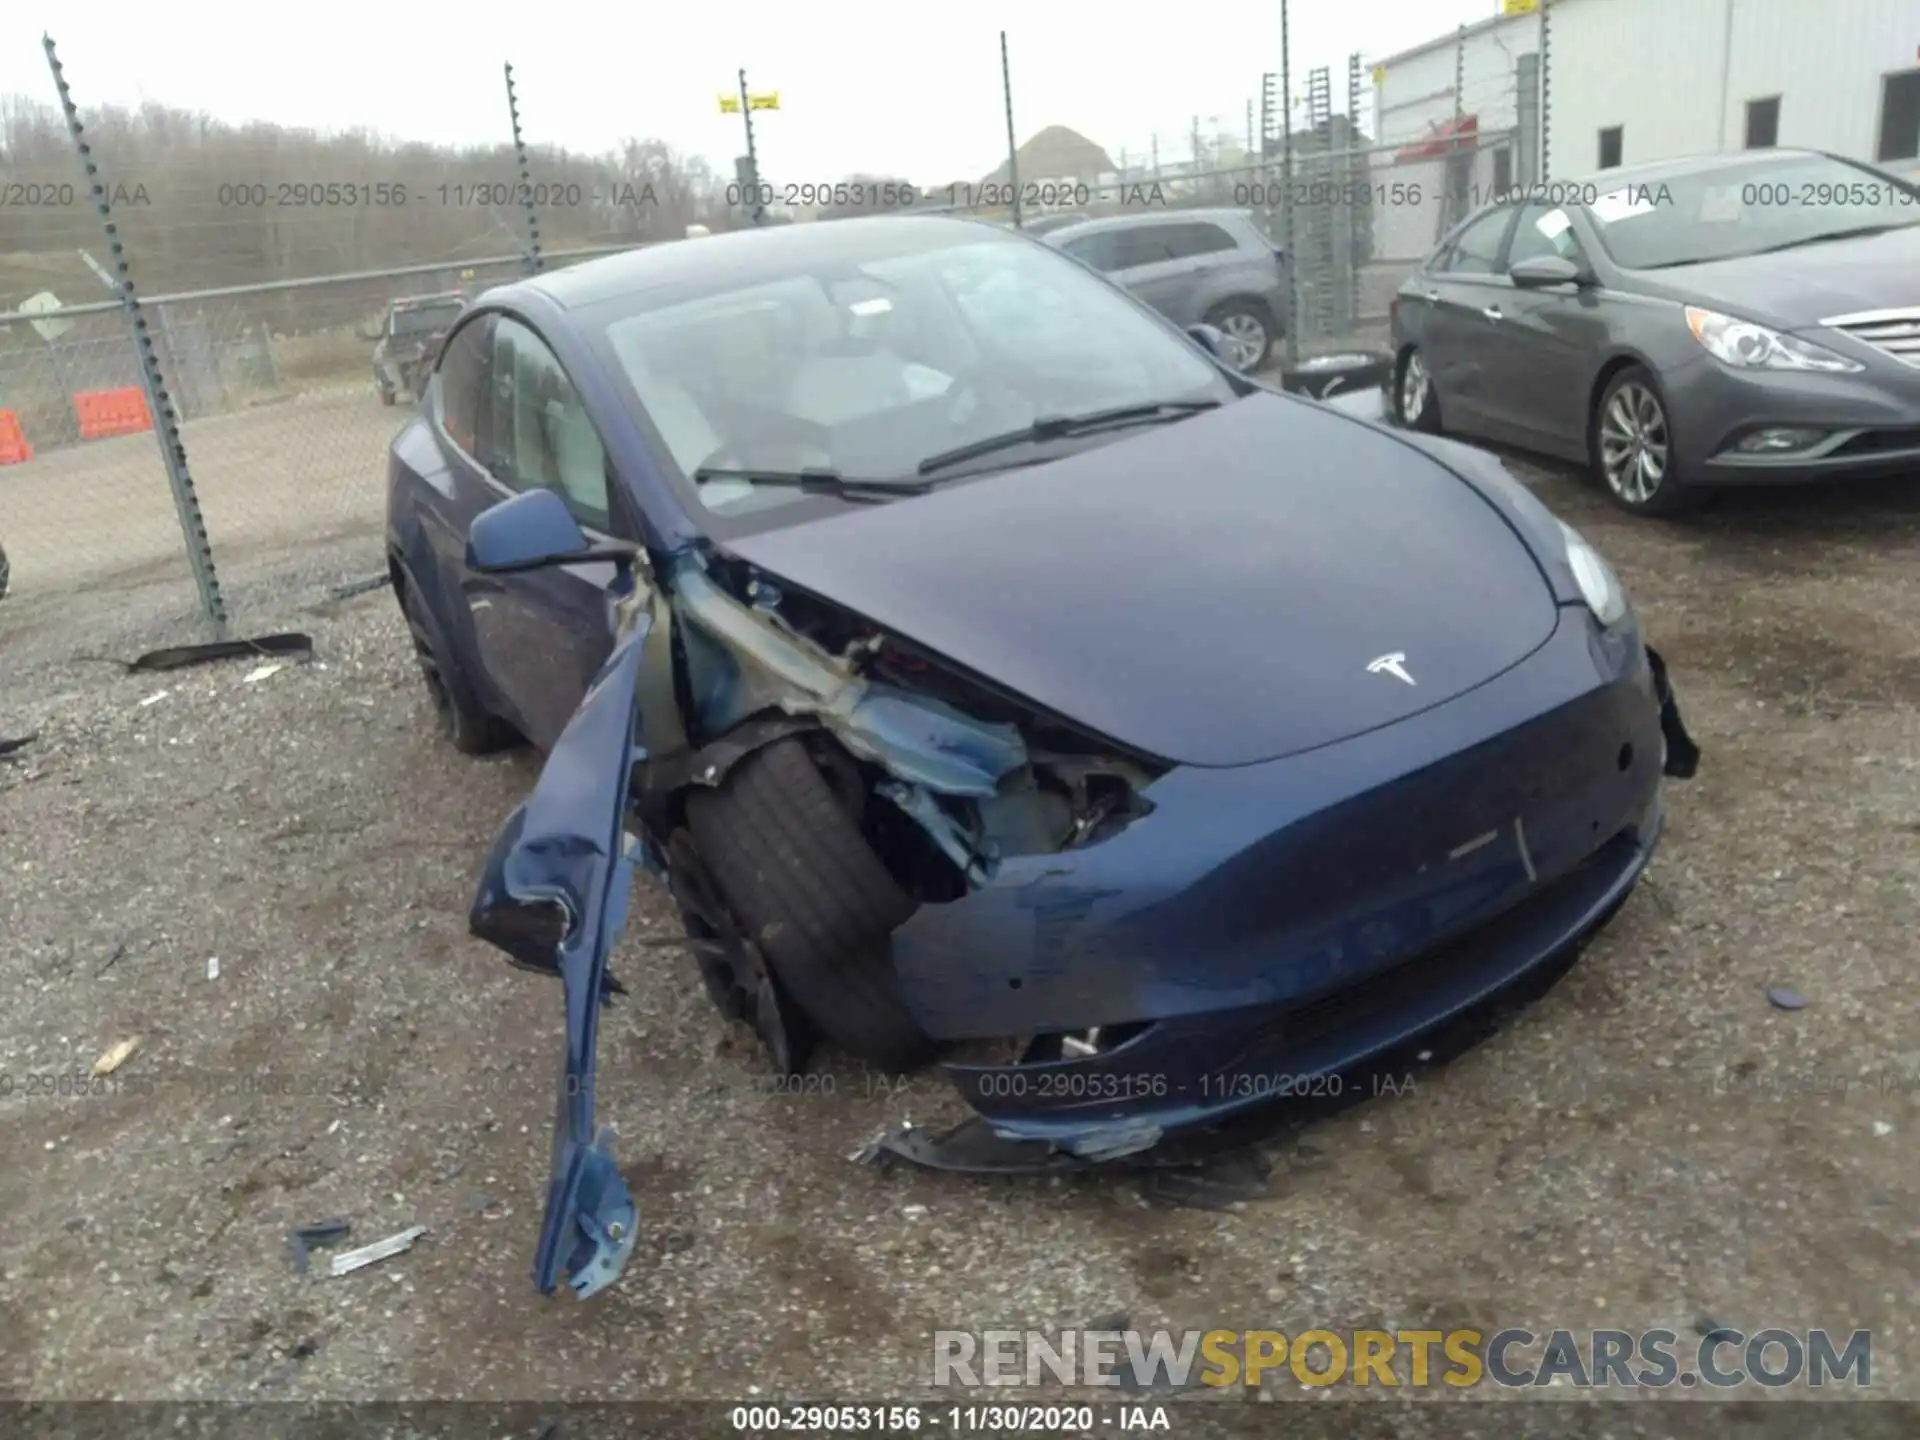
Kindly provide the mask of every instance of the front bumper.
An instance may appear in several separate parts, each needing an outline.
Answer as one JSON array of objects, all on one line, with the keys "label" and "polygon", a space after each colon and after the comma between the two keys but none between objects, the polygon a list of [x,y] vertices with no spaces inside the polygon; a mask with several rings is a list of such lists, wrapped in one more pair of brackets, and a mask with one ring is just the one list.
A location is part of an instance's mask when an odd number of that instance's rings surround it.
[{"label": "front bumper", "polygon": [[1688,774],[1696,758],[1663,681],[1632,632],[1601,637],[1584,611],[1568,608],[1553,639],[1520,666],[1448,705],[1318,752],[1232,770],[1175,770],[1147,791],[1157,810],[1099,847],[1008,863],[988,886],[953,904],[926,907],[894,935],[894,956],[908,1004],[928,1032],[949,1039],[1084,1035],[1098,1027],[1120,1043],[1075,1057],[1044,1038],[1027,1064],[947,1067],[956,1087],[1004,1140],[1041,1141],[1087,1160],[1116,1158],[1314,1087],[1449,1020],[1573,949],[1621,904],[1650,860],[1662,829],[1662,769]]},{"label": "front bumper", "polygon": [[[1920,370],[1881,358],[1855,374],[1739,372],[1704,355],[1665,377],[1681,472],[1688,484],[1726,486],[1806,483],[1811,481],[1920,473]],[[1779,454],[1743,453],[1735,448],[1743,437],[1766,428],[1819,430],[1824,438],[1801,450]]]},{"label": "front bumper", "polygon": [[[1689,774],[1696,761],[1659,663],[1630,622],[1603,633],[1583,608],[1567,606],[1547,643],[1506,673],[1447,704],[1313,753],[1233,770],[1175,769],[1147,788],[1155,809],[1115,836],[1083,849],[1010,861],[964,900],[924,907],[893,936],[904,999],[931,1035],[955,1040],[1127,1026],[1123,1042],[1081,1058],[950,1070],[995,1145],[1033,1147],[1072,1165],[1151,1152],[1168,1133],[1197,1130],[1271,1102],[1433,1027],[1562,953],[1608,917],[1647,865],[1661,830],[1661,774]],[[520,967],[562,981],[565,1033],[545,1214],[533,1269],[537,1289],[591,1296],[615,1280],[631,1254],[640,1217],[595,1112],[598,1015],[619,987],[607,968],[636,866],[671,879],[667,857],[624,829],[635,764],[648,759],[640,695],[651,617],[627,604],[617,644],[486,861],[470,914],[470,929]],[[914,1138],[891,1150],[955,1168],[1005,1168],[993,1155]]]}]

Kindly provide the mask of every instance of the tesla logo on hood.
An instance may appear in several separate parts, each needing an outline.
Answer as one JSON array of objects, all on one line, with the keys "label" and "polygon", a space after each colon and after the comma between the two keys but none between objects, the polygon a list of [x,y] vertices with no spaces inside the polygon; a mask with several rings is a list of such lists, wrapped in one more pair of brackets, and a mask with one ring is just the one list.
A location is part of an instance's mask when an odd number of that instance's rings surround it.
[{"label": "tesla logo on hood", "polygon": [[1368,672],[1375,674],[1388,674],[1411,686],[1417,683],[1404,667],[1406,657],[1403,652],[1396,652],[1375,658],[1367,666]]}]

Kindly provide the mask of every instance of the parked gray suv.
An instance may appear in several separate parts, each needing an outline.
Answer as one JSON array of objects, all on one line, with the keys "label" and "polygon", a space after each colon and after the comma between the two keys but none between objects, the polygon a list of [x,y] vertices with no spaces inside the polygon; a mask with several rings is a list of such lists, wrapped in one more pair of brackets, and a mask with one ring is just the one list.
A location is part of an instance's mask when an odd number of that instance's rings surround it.
[{"label": "parked gray suv", "polygon": [[1224,332],[1230,342],[1233,364],[1244,373],[1259,369],[1269,357],[1275,340],[1284,335],[1289,306],[1289,277],[1284,250],[1267,235],[1251,212],[1223,208],[1139,213],[1092,220],[1047,231],[1041,240],[1102,272],[1179,325],[1210,324]]}]

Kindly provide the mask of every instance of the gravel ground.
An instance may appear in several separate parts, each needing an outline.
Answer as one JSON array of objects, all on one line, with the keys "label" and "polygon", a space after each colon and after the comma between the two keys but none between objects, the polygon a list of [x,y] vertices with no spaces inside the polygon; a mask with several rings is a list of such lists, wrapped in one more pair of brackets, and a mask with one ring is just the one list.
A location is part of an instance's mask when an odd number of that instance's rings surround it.
[{"label": "gravel ground", "polygon": [[[300,612],[263,578],[249,614],[315,635],[315,657],[249,684],[246,662],[143,676],[86,657],[135,654],[159,622],[139,589],[0,605],[0,735],[40,734],[0,770],[0,1206],[0,1398],[590,1398],[904,1394],[928,1381],[932,1330],[1085,1325],[1124,1311],[1136,1328],[1569,1327],[1822,1326],[1875,1331],[1874,1390],[1920,1399],[1914,1340],[1920,1012],[1911,973],[1920,866],[1920,490],[1909,484],[1731,502],[1684,526],[1627,521],[1559,471],[1522,472],[1617,562],[1671,668],[1706,761],[1699,779],[1673,790],[1671,831],[1649,881],[1561,984],[1485,1043],[1394,1097],[1361,1103],[1271,1144],[1273,1197],[1221,1213],[1150,1205],[1131,1180],[987,1181],[856,1167],[846,1155],[882,1123],[960,1114],[936,1078],[890,1093],[843,1066],[832,1096],[771,1094],[755,1042],[709,1009],[689,956],[641,942],[673,932],[666,907],[643,889],[618,969],[634,991],[603,1027],[601,1100],[641,1209],[643,1234],[625,1280],[591,1304],[540,1300],[529,1284],[562,1026],[556,985],[511,969],[463,930],[483,847],[538,771],[527,754],[471,762],[436,740],[391,596],[379,592]],[[420,1223],[431,1233],[408,1255],[338,1280],[293,1273],[288,1230],[338,1214],[362,1242]],[[99,1094],[33,1094],[136,1035],[141,1045]],[[1811,1002],[1791,1013],[1767,1002],[1780,985]],[[347,563],[303,551],[285,573]]]}]

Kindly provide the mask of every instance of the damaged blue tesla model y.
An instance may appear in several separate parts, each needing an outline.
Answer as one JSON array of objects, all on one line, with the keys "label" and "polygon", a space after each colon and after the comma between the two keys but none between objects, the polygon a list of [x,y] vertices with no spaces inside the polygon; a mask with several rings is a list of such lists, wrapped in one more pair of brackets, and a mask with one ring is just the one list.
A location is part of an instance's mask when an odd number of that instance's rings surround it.
[{"label": "damaged blue tesla model y", "polygon": [[[445,340],[421,412],[392,444],[389,542],[393,581],[444,730],[469,753],[526,741],[548,753],[543,774],[496,840],[472,908],[471,928],[518,965],[562,981],[566,1041],[537,1286],[592,1294],[620,1273],[638,1220],[595,1112],[596,1025],[635,872],[670,891],[712,998],[794,1072],[817,1036],[878,1067],[948,1066],[987,1136],[1083,1165],[1137,1156],[1419,1036],[1574,951],[1634,888],[1662,832],[1662,776],[1690,774],[1698,757],[1617,578],[1598,554],[1482,452],[1379,425],[1235,375],[1204,327],[1185,334],[1091,271],[1018,233],[952,218],[888,217],[799,225],[665,244],[507,285],[474,303]],[[966,1160],[919,1136],[899,1149],[936,1165]]]}]

